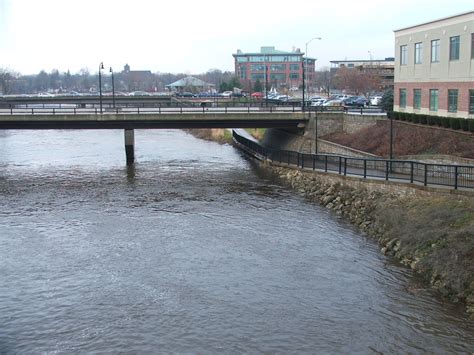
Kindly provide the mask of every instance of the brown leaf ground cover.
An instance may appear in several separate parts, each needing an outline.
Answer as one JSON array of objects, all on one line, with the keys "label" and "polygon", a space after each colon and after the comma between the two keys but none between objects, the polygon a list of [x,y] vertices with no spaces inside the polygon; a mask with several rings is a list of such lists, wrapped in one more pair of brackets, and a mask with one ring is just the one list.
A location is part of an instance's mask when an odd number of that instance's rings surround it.
[{"label": "brown leaf ground cover", "polygon": [[[393,121],[393,144],[394,156],[412,155],[431,154],[450,155],[474,159],[474,135],[451,130],[413,124],[397,121]],[[390,138],[390,125],[388,121],[386,122],[379,122],[376,126],[367,128],[352,134],[340,133],[332,134],[321,138],[326,140],[383,157],[389,156]]]}]

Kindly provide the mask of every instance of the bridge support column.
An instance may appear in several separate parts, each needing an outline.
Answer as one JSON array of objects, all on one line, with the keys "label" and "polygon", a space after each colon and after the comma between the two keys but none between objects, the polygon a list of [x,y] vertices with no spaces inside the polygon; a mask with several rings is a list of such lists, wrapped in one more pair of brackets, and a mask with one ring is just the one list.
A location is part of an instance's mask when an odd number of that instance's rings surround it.
[{"label": "bridge support column", "polygon": [[125,129],[124,132],[125,143],[126,163],[128,165],[132,165],[134,162],[134,129]]}]

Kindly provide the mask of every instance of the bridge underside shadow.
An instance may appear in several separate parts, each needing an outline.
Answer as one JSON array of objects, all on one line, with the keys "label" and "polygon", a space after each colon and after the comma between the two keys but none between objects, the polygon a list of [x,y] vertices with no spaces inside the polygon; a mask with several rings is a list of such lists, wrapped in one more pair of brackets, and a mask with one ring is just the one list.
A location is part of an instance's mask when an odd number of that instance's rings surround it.
[{"label": "bridge underside shadow", "polygon": [[128,114],[76,115],[57,114],[53,115],[32,115],[24,114],[4,115],[0,117],[0,130],[17,129],[39,130],[58,129],[62,130],[69,129],[124,129],[124,135],[127,166],[134,163],[134,129],[173,129],[250,128],[276,128],[292,130],[303,130],[308,121],[303,114],[285,113],[215,114],[141,114],[132,115]]}]

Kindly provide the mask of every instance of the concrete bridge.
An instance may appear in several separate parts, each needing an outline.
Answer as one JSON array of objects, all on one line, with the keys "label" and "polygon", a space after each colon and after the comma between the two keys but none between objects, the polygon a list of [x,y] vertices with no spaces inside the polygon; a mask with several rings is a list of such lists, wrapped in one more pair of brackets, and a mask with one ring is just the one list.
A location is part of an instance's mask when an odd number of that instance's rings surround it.
[{"label": "concrete bridge", "polygon": [[23,109],[0,109],[0,130],[13,129],[124,129],[127,164],[132,164],[134,160],[134,129],[163,129],[208,128],[266,128],[301,129],[305,128],[309,120],[308,114],[290,107],[270,108],[249,107],[213,108],[214,107],[186,108],[181,107],[177,108],[151,108],[147,109],[135,108],[110,108],[101,112],[96,109],[80,109],[76,108],[62,109],[43,109],[39,108]]}]

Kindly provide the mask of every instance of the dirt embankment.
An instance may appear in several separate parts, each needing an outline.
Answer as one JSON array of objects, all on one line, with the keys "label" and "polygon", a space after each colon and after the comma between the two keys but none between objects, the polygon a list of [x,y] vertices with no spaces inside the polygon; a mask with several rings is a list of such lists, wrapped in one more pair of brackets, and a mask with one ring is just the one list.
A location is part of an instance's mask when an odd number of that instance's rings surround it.
[{"label": "dirt embankment", "polygon": [[[451,155],[466,158],[474,158],[474,135],[469,133],[464,133],[436,127],[430,127],[397,121],[393,121],[393,150],[395,156],[429,154]],[[379,122],[376,126],[363,129],[353,134],[341,133],[337,133],[322,137],[323,139],[356,149],[384,157],[389,156],[390,136],[390,126],[389,121],[385,122]]]},{"label": "dirt embankment", "polygon": [[342,215],[362,231],[379,242],[383,253],[394,257],[423,277],[434,288],[451,301],[465,303],[467,312],[474,318],[474,197],[457,195],[441,194],[409,195],[402,193],[385,193],[352,187],[314,174],[281,167],[270,167],[281,182],[289,185],[312,200]]},{"label": "dirt embankment", "polygon": [[223,144],[223,143],[227,143],[232,144],[232,133],[225,129],[218,129],[214,128],[212,129],[185,129],[184,131],[194,136],[194,137],[206,140],[213,141]]}]

